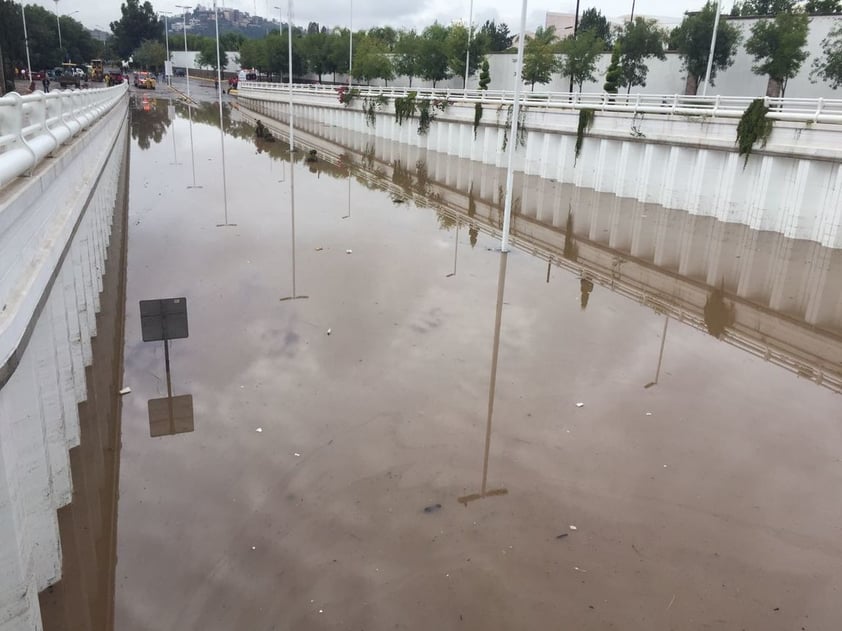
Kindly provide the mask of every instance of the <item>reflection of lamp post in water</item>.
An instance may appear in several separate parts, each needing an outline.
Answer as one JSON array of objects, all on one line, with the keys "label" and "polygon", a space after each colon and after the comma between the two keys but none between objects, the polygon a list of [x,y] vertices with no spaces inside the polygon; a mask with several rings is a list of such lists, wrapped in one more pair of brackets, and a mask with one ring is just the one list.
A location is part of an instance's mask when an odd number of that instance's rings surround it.
[{"label": "reflection of lamp post in water", "polygon": [[[459,498],[459,501],[467,505],[468,502],[488,496],[506,494],[506,489],[487,490],[487,478],[497,372],[503,301],[504,294],[511,219],[511,213],[513,190],[513,167],[514,153],[518,143],[516,142],[520,107],[520,95],[525,37],[521,37],[518,46],[515,79],[515,89],[512,120],[509,139],[507,178],[498,280],[498,291],[489,390],[487,420],[484,455],[483,472],[480,493]],[[527,0],[522,0],[520,34],[525,32]]]},{"label": "reflection of lamp post in water", "polygon": [[224,224],[217,224],[217,227],[232,227],[238,225],[229,223],[228,218],[227,177],[225,154],[224,129],[224,123],[222,99],[222,76],[220,44],[219,39],[218,16],[217,2],[214,0],[214,9],[217,63],[217,95],[219,111],[222,167],[223,198],[224,204]]},{"label": "reflection of lamp post in water", "polygon": [[168,116],[171,122],[171,133],[173,140],[173,160],[172,165],[178,165],[182,164],[177,161],[176,137],[175,136],[175,124],[176,118],[175,107],[171,100],[167,107],[168,112]]},{"label": "reflection of lamp post in water", "polygon": [[295,204],[294,181],[294,176],[295,168],[291,157],[290,166],[290,205],[291,227],[291,249],[292,271],[292,291],[291,295],[281,298],[281,301],[304,299],[309,297],[305,295],[297,295],[296,290],[296,258],[295,239],[296,235],[295,228]]},{"label": "reflection of lamp post in water", "polygon": [[447,279],[456,275],[457,265],[458,250],[459,236],[459,231],[462,223],[457,220],[454,251],[454,257],[453,272],[446,275]]},{"label": "reflection of lamp post in water", "polygon": [[647,383],[643,388],[649,388],[658,384],[659,377],[662,363],[668,324],[670,319],[668,313],[665,318],[660,347],[658,362],[654,381]]}]

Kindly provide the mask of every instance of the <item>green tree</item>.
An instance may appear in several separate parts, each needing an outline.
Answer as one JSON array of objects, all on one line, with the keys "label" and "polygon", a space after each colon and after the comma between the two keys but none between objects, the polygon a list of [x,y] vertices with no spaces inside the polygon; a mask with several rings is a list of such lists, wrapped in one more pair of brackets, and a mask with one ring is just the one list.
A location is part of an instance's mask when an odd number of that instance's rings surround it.
[{"label": "green tree", "polygon": [[[466,54],[468,46],[468,29],[460,24],[454,24],[449,29],[447,43],[448,66],[453,76],[462,77],[464,83]],[[470,47],[469,70],[469,76],[474,75],[479,66],[480,61],[487,51],[487,39],[478,32],[471,39]]]},{"label": "green tree", "polygon": [[[217,47],[215,38],[205,37],[202,40],[198,48],[198,55],[196,60],[200,67],[210,67],[217,71]],[[228,62],[227,54],[220,47],[220,61],[223,69],[227,66]]]},{"label": "green tree", "polygon": [[498,24],[493,20],[487,20],[477,32],[480,35],[486,40],[489,52],[501,52],[509,49],[512,45],[513,38],[509,31],[509,27],[504,23]]},{"label": "green tree", "polygon": [[[699,12],[686,15],[680,26],[675,29],[672,35],[672,43],[682,59],[682,67],[687,73],[685,94],[696,95],[699,83],[706,73],[714,22],[716,17],[716,3],[709,0]],[[725,70],[733,64],[741,38],[740,30],[725,20],[720,20],[718,27],[709,83],[712,87],[718,71]]]},{"label": "green tree", "polygon": [[491,80],[490,76],[490,72],[489,63],[487,57],[484,57],[482,62],[480,75],[479,80],[479,90],[487,90]]},{"label": "green tree", "polygon": [[604,42],[604,50],[611,50],[612,46],[612,38],[611,27],[607,19],[600,11],[595,8],[589,8],[584,11],[581,16],[578,27],[577,34],[586,31],[591,31],[600,39]]},{"label": "green tree", "polygon": [[382,41],[369,37],[363,37],[355,47],[354,53],[353,76],[370,84],[371,80],[380,78],[387,82],[394,78],[394,70],[385,45]]},{"label": "green tree", "polygon": [[656,21],[638,16],[633,22],[626,23],[620,33],[618,40],[621,46],[621,56],[620,61],[621,75],[620,86],[628,87],[629,94],[632,87],[638,85],[645,87],[648,73],[647,58],[654,57],[661,60],[665,60],[665,35],[658,27]]},{"label": "green tree", "polygon": [[621,54],[621,48],[618,42],[614,47],[612,53],[611,61],[606,72],[605,81],[603,89],[606,93],[613,94],[617,94],[622,78],[622,69],[620,64]]},{"label": "green tree", "polygon": [[449,70],[447,49],[448,29],[436,22],[425,28],[421,36],[421,54],[419,58],[420,64],[420,76],[427,80],[432,82],[434,88],[437,82],[448,78],[452,75]]},{"label": "green tree", "polygon": [[383,27],[375,27],[368,30],[366,36],[379,44],[379,48],[388,53],[393,52],[398,39],[398,32],[393,28],[389,26]]},{"label": "green tree", "polygon": [[778,13],[773,20],[765,19],[754,24],[751,30],[751,35],[746,44],[746,51],[754,57],[755,64],[752,68],[757,75],[768,75],[767,96],[773,97],[784,96],[788,80],[796,75],[809,54],[805,49],[809,27],[809,17],[804,13]]},{"label": "green tree", "polygon": [[827,36],[823,40],[821,45],[822,49],[822,55],[814,60],[810,77],[815,84],[817,77],[827,81],[834,90],[842,85],[842,23],[833,28]]},{"label": "green tree", "polygon": [[808,0],[805,4],[805,11],[809,14],[837,14],[842,13],[842,0]]},{"label": "green tree", "polygon": [[222,50],[231,51],[239,51],[242,45],[247,39],[243,34],[235,31],[231,31],[226,33],[220,34],[219,41],[220,39],[220,45]]},{"label": "green tree", "polygon": [[783,12],[792,12],[796,7],[798,0],[746,0],[735,2],[732,8],[731,16],[773,16]]},{"label": "green tree", "polygon": [[[159,71],[163,68],[166,57],[166,50],[164,45],[158,41],[154,40],[144,40],[138,48],[132,53],[132,57],[135,63],[139,65],[142,69]],[[214,49],[214,62],[215,60],[215,47]]]},{"label": "green tree", "polygon": [[114,37],[113,44],[120,56],[124,58],[128,57],[132,51],[139,47],[143,40],[161,39],[162,34],[157,17],[151,3],[147,0],[141,5],[139,0],[127,0],[121,6],[122,19],[110,23],[110,27]]},{"label": "green tree", "polygon": [[328,33],[320,31],[310,32],[308,29],[308,34],[301,40],[301,47],[305,65],[309,72],[316,74],[321,82],[324,74],[329,71],[329,59],[330,55],[329,40]]},{"label": "green tree", "polygon": [[533,91],[535,83],[545,84],[550,82],[553,74],[561,68],[561,62],[557,56],[558,38],[555,33],[554,26],[546,27],[538,27],[533,37],[528,37],[524,47],[524,57],[522,75],[522,81],[530,84]]},{"label": "green tree", "polygon": [[563,75],[570,76],[581,92],[585,81],[594,81],[596,78],[594,74],[600,54],[604,49],[605,41],[597,35],[596,31],[590,30],[579,31],[575,37],[569,37],[561,42],[560,51],[564,56],[562,60],[560,70]]},{"label": "green tree", "polygon": [[258,40],[247,40],[241,45],[240,52],[240,64],[242,68],[252,68],[268,70],[268,62],[265,42],[265,38]]},{"label": "green tree", "polygon": [[328,43],[328,53],[326,65],[326,72],[332,73],[334,82],[336,82],[336,73],[347,73],[349,68],[349,59],[350,31],[347,29],[337,29],[329,34]]},{"label": "green tree", "polygon": [[421,66],[421,59],[423,43],[422,39],[414,30],[400,31],[395,48],[394,66],[396,74],[400,76],[407,76],[409,79],[409,85],[411,88],[413,78],[420,75],[422,71]]}]

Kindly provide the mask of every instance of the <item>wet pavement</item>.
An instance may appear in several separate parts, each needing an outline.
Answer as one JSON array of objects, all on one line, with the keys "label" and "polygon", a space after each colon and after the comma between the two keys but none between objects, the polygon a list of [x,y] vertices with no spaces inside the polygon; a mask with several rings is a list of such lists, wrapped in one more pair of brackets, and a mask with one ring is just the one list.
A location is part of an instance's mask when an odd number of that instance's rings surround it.
[{"label": "wet pavement", "polygon": [[[504,268],[493,231],[500,212],[470,229],[428,173],[401,189],[371,154],[335,146],[334,157],[289,165],[282,142],[255,142],[251,120],[233,111],[225,138],[227,211],[216,104],[172,105],[161,95],[133,95],[124,382],[133,392],[123,399],[116,581],[115,628],[122,631],[216,629],[831,629],[842,619],[842,508],[837,498],[842,478],[840,396],[721,339],[691,321],[671,325],[654,387],[665,317],[651,306],[554,264],[521,248],[509,253]],[[163,344],[141,342],[138,300],[184,296],[188,303],[190,336],[169,346],[173,395],[192,395],[192,410],[181,408],[169,435],[151,437],[149,400],[167,397]],[[498,358],[491,441],[486,443],[492,358]]]}]

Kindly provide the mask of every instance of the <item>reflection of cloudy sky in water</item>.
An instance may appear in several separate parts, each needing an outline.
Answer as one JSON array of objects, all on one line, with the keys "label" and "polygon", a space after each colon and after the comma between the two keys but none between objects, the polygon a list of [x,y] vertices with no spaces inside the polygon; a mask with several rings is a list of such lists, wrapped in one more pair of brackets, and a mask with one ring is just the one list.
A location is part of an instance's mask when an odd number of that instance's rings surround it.
[{"label": "reflection of cloudy sky in water", "polygon": [[[290,291],[289,182],[278,182],[279,163],[255,151],[254,139],[226,137],[230,215],[237,228],[216,229],[222,213],[218,128],[194,124],[199,190],[188,190],[187,120],[175,123],[181,166],[163,169],[173,154],[169,135],[143,152],[132,146],[125,382],[133,391],[124,401],[116,626],[123,631],[158,629],[315,628],[318,623],[367,629],[372,621],[422,621],[431,628],[446,628],[462,615],[476,628],[551,628],[563,615],[573,628],[587,628],[594,611],[577,612],[560,593],[600,607],[600,615],[621,628],[637,610],[649,617],[634,628],[668,627],[662,613],[674,592],[711,594],[707,602],[677,597],[670,613],[690,620],[703,607],[725,617],[761,618],[775,606],[798,612],[839,568],[836,525],[842,519],[839,504],[826,501],[839,487],[837,397],[691,327],[671,326],[660,384],[645,391],[655,367],[664,319],[650,309],[597,285],[586,311],[581,311],[579,277],[555,268],[547,285],[545,262],[517,250],[509,256],[489,484],[510,489],[509,495],[462,507],[456,501],[479,484],[497,280],[497,240],[481,233],[474,249],[463,226],[457,275],[451,279],[453,228],[443,231],[436,211],[393,203],[388,194],[350,181],[353,217],[344,221],[349,182],[296,168],[297,287],[307,300],[280,302]],[[196,432],[150,440],[144,401],[158,395],[164,366],[160,344],[139,345],[137,299],[186,294],[190,309],[191,337],[172,345],[174,392],[194,394]],[[810,606],[810,623],[829,628],[840,612],[835,600]],[[588,539],[554,540],[567,523],[576,523]],[[740,598],[721,592],[723,576],[740,579]],[[625,602],[632,583],[634,606],[603,609],[604,600]],[[646,555],[646,580],[635,580],[641,554]],[[586,557],[588,583],[571,567]],[[425,516],[423,506],[441,502],[443,510]],[[154,181],[156,196],[150,201],[142,184]]]}]

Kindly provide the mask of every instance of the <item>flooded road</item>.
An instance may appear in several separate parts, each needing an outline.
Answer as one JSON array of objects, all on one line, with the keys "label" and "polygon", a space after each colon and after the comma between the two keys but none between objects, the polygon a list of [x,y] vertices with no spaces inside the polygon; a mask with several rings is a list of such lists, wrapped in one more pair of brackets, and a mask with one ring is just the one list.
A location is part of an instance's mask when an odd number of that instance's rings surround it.
[{"label": "flooded road", "polygon": [[[502,277],[494,217],[472,226],[449,211],[445,193],[432,190],[438,172],[412,166],[412,186],[399,190],[371,153],[340,148],[314,163],[286,162],[283,142],[255,142],[252,121],[235,110],[225,138],[228,200],[226,217],[216,104],[187,109],[147,95],[133,100],[124,382],[133,392],[123,399],[116,579],[116,630],[269,629],[831,629],[842,619],[841,409],[839,395],[722,340],[700,325],[670,324],[663,350],[664,314],[603,286],[601,277],[581,277],[518,248],[509,253]],[[190,337],[170,343],[172,394],[192,396],[192,410],[182,408],[169,436],[150,420],[150,401],[167,397],[163,343],[142,341],[138,300],[186,297]],[[492,431],[486,444],[492,355],[498,355]],[[497,308],[501,315],[498,348],[494,347]],[[295,188],[294,233],[290,193]]]}]

